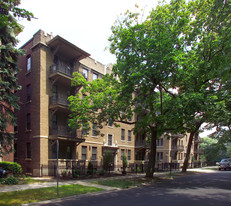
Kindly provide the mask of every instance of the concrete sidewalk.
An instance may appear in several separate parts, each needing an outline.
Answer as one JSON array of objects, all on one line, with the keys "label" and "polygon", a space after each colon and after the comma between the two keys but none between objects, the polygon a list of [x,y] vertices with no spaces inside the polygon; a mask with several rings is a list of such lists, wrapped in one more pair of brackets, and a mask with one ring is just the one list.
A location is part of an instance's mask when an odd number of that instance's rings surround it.
[{"label": "concrete sidewalk", "polygon": [[[119,176],[113,177],[99,178],[95,179],[77,180],[69,180],[65,181],[61,180],[59,183],[59,185],[66,185],[77,184],[86,186],[90,186],[98,188],[101,188],[108,191],[111,190],[119,190],[119,188],[106,186],[102,185],[94,184],[90,183],[95,180],[114,179],[124,179],[138,177],[143,177],[146,175],[142,174],[134,174],[136,175]],[[43,180],[47,180],[48,182],[41,183],[37,183],[21,185],[5,185],[2,187],[0,187],[0,193],[7,192],[24,190],[51,187],[57,186],[57,183],[55,179],[43,178],[34,178],[36,179]]]},{"label": "concrete sidewalk", "polygon": [[[69,180],[65,181],[61,180],[59,183],[59,185],[66,185],[77,184],[86,186],[90,186],[98,188],[101,188],[108,191],[113,190],[118,190],[120,189],[115,187],[111,187],[100,185],[90,183],[95,180],[114,179],[125,179],[137,177],[145,177],[145,174],[129,174],[125,176],[117,176],[101,178],[94,179],[76,180]],[[6,185],[0,188],[0,193],[7,192],[24,190],[33,189],[43,188],[48,187],[52,187],[57,186],[57,183],[55,179],[43,178],[34,178],[36,179],[43,180],[47,180],[47,182],[43,183],[39,183],[20,185],[10,185],[12,186]],[[165,172],[162,172],[154,173],[154,177],[158,177],[167,176],[169,175],[169,171]],[[214,172],[211,170],[206,170],[198,168],[196,169],[188,169],[188,171],[207,172]],[[171,172],[182,172],[179,170],[174,170]]]}]

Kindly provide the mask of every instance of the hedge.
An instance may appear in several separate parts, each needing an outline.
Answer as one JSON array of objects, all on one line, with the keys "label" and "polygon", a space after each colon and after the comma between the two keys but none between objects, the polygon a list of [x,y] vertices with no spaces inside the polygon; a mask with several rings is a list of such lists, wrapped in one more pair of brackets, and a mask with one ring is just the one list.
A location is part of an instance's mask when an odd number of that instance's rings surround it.
[{"label": "hedge", "polygon": [[8,172],[13,173],[14,176],[18,176],[22,173],[22,169],[21,165],[17,164],[19,163],[11,162],[3,161],[1,162],[0,163],[0,168],[1,168],[7,171]]}]

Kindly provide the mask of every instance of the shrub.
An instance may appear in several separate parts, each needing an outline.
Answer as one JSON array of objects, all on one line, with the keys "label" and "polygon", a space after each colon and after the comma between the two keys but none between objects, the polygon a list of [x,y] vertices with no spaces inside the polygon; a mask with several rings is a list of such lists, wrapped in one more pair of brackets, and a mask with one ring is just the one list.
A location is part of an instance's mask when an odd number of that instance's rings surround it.
[{"label": "shrub", "polygon": [[98,174],[101,176],[103,176],[105,172],[104,169],[100,169],[102,170],[99,170]]},{"label": "shrub", "polygon": [[18,184],[18,180],[14,177],[12,176],[8,176],[10,177],[4,178],[1,180],[1,184],[9,185],[13,185]]},{"label": "shrub", "polygon": [[92,176],[93,174],[93,164],[90,162],[89,162],[87,170],[87,175]]},{"label": "shrub", "polygon": [[127,158],[124,154],[122,160],[123,165],[123,169],[122,174],[126,174],[126,170],[128,163]]},{"label": "shrub", "polygon": [[113,160],[113,155],[111,151],[110,150],[106,150],[103,155],[103,169],[107,171],[109,171],[111,165]]},{"label": "shrub", "polygon": [[67,175],[67,171],[65,170],[64,169],[61,173],[62,177],[66,177]]},{"label": "shrub", "polygon": [[21,165],[20,165],[17,163],[13,162],[9,162],[3,161],[4,162],[0,162],[0,168],[1,168],[5,170],[9,173],[11,173],[15,176],[19,176],[22,172],[22,170]]},{"label": "shrub", "polygon": [[78,178],[80,175],[80,170],[76,169],[74,169],[72,173],[72,177],[74,178]]}]

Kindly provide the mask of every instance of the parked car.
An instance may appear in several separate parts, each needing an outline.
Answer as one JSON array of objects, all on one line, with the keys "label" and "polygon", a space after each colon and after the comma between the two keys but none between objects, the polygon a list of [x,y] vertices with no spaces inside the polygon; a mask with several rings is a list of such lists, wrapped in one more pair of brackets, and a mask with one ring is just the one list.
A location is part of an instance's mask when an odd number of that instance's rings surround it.
[{"label": "parked car", "polygon": [[224,170],[230,169],[231,171],[231,158],[225,158],[227,159],[222,159],[221,162],[218,163],[218,169],[221,170],[223,169]]},{"label": "parked car", "polygon": [[6,171],[5,170],[0,168],[0,178],[2,178],[6,176]]}]

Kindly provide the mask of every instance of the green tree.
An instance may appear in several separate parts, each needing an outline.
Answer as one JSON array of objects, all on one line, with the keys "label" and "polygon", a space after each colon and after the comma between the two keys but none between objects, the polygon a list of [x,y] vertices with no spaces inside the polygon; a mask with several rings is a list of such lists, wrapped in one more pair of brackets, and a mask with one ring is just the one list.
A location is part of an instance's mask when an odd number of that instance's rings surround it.
[{"label": "green tree", "polygon": [[[168,4],[163,2],[150,12],[150,16],[142,22],[140,13],[127,12],[115,24],[112,28],[112,34],[109,39],[111,53],[116,55],[117,61],[113,68],[113,76],[108,75],[99,80],[88,83],[78,73],[73,80],[73,86],[82,86],[81,94],[87,94],[86,98],[80,99],[80,94],[69,98],[72,112],[70,124],[74,128],[80,128],[83,122],[95,122],[102,128],[102,123],[112,119],[115,125],[120,122],[125,122],[134,112],[138,118],[134,122],[134,132],[145,135],[150,144],[150,154],[146,176],[152,177],[154,172],[156,149],[156,140],[163,135],[170,136],[175,133],[190,133],[189,141],[183,171],[186,171],[193,138],[198,131],[202,123],[211,121],[217,118],[219,113],[224,110],[224,97],[219,86],[222,81],[222,77],[228,75],[228,58],[230,54],[230,12],[230,1],[221,2],[217,0],[199,0],[190,2],[186,4],[184,0],[173,0]],[[97,108],[99,113],[94,113]]]},{"label": "green tree", "polygon": [[228,157],[230,157],[231,159],[231,145],[230,143],[227,147],[227,153]]},{"label": "green tree", "polygon": [[200,149],[201,149],[203,153],[200,158],[207,162],[215,162],[219,161],[223,158],[227,157],[226,151],[226,147],[225,145],[220,143],[218,144],[217,140],[208,137],[204,137],[206,138],[203,138],[203,143],[200,144]]},{"label": "green tree", "polygon": [[[156,140],[166,132],[177,132],[182,124],[182,120],[177,113],[181,111],[178,95],[173,91],[175,76],[179,68],[179,60],[185,49],[183,31],[186,29],[190,16],[184,1],[171,1],[171,3],[159,6],[151,12],[150,17],[143,22],[139,22],[140,14],[128,12],[124,15],[122,20],[117,22],[112,28],[113,33],[109,40],[111,41],[110,51],[117,56],[117,62],[113,68],[113,75],[120,80],[118,81],[111,76],[106,76],[99,80],[88,83],[79,74],[75,74],[73,81],[73,86],[82,85],[81,93],[89,95],[83,99],[79,98],[81,94],[69,97],[70,105],[72,112],[70,124],[75,129],[80,128],[82,123],[88,121],[95,122],[100,125],[109,119],[113,119],[115,123],[124,122],[134,113],[137,115],[138,119],[130,124],[134,124],[134,132],[144,134],[150,143],[150,154],[148,167],[146,176],[152,177],[154,172],[156,149]],[[96,108],[100,113],[94,113]]]},{"label": "green tree", "polygon": [[187,130],[190,134],[189,142],[185,159],[182,171],[186,172],[190,152],[193,138],[198,131],[201,125],[205,122],[211,122],[221,120],[220,116],[224,113],[226,107],[225,102],[228,98],[222,89],[226,76],[230,77],[229,63],[230,53],[230,10],[231,12],[230,1],[206,0],[199,0],[188,4],[191,10],[194,18],[189,25],[190,28],[186,34],[187,38],[187,44],[190,45],[189,50],[186,54],[185,60],[182,66],[184,70],[178,77],[182,80],[178,81],[180,84],[179,86],[182,93],[182,99],[184,103],[184,112],[187,116],[185,123]]},{"label": "green tree", "polygon": [[12,142],[14,138],[13,134],[7,130],[8,125],[16,125],[16,121],[14,113],[14,110],[19,108],[17,101],[18,101],[15,92],[20,89],[20,87],[17,82],[17,78],[16,75],[19,70],[17,66],[17,57],[23,54],[23,51],[15,48],[17,42],[16,35],[22,31],[22,27],[17,21],[14,17],[18,17],[25,18],[29,21],[34,15],[24,9],[19,8],[20,0],[2,0],[0,3],[0,146],[0,155],[7,153],[12,150]]}]

